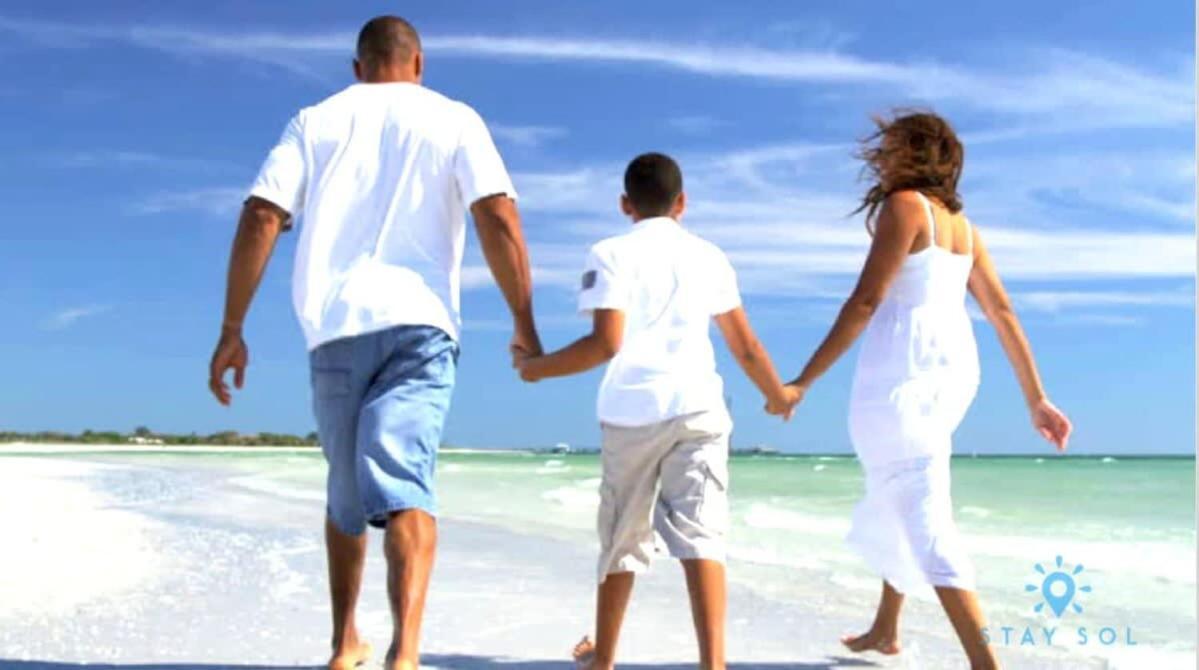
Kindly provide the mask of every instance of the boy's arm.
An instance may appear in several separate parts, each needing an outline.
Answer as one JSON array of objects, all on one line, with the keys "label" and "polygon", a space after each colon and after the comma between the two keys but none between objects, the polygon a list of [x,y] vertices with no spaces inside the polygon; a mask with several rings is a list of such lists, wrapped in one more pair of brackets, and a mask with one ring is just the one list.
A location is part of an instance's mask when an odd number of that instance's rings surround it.
[{"label": "boy's arm", "polygon": [[594,309],[592,332],[560,350],[541,356],[526,358],[517,362],[523,381],[535,382],[545,378],[567,376],[587,371],[612,359],[619,351],[622,344],[624,328],[624,312],[612,309]]},{"label": "boy's arm", "polygon": [[789,419],[798,398],[797,394],[790,394],[783,386],[769,355],[755,334],[742,307],[738,307],[714,317],[730,351],[745,372],[767,399],[767,412]]}]

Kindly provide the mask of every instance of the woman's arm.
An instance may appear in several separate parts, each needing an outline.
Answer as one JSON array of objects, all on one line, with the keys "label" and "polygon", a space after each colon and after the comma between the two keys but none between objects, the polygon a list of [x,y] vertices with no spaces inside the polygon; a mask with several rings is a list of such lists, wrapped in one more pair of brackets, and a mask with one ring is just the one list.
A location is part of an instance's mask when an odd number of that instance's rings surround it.
[{"label": "woman's arm", "polygon": [[1060,450],[1065,450],[1072,427],[1067,417],[1048,401],[1027,339],[984,243],[976,229],[972,228],[974,255],[974,263],[968,285],[970,291],[994,329],[1019,382],[1034,425],[1038,432]]},{"label": "woman's arm", "polygon": [[799,376],[788,385],[797,387],[802,394],[820,377],[851,347],[870,320],[908,255],[918,235],[927,228],[927,214],[916,192],[900,192],[890,196],[885,203],[876,222],[876,229],[869,253],[855,289],[842,308],[834,324]]}]

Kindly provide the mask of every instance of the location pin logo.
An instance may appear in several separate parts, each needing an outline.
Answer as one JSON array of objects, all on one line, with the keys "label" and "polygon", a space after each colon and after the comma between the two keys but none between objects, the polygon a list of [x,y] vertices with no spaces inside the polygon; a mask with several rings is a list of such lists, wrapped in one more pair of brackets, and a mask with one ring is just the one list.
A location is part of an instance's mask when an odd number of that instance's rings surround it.
[{"label": "location pin logo", "polygon": [[1068,573],[1056,571],[1047,576],[1044,580],[1041,588],[1045,601],[1054,613],[1059,619],[1073,599],[1076,588],[1075,581]]},{"label": "location pin logo", "polygon": [[1074,599],[1078,592],[1089,592],[1093,589],[1090,585],[1078,586],[1075,577],[1084,571],[1083,565],[1077,565],[1069,571],[1063,567],[1063,560],[1061,556],[1057,556],[1055,562],[1057,570],[1049,572],[1040,564],[1034,565],[1035,571],[1044,576],[1039,585],[1026,583],[1025,590],[1029,592],[1039,591],[1044,600],[1037,603],[1033,611],[1040,613],[1047,604],[1055,617],[1060,618],[1071,606],[1075,612],[1081,613],[1084,609]]}]

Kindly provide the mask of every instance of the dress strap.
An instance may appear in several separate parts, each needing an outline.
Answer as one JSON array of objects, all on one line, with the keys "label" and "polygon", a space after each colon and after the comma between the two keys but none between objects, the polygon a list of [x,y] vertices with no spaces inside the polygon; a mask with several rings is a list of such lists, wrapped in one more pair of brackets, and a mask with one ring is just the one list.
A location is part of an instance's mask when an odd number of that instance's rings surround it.
[{"label": "dress strap", "polygon": [[973,255],[973,229],[972,225],[967,217],[963,216],[963,221],[965,225],[967,236],[968,245],[967,254],[972,257]]},{"label": "dress strap", "polygon": [[934,213],[930,201],[923,193],[916,191],[925,208],[928,220],[930,239],[930,246],[936,246],[936,227]]}]

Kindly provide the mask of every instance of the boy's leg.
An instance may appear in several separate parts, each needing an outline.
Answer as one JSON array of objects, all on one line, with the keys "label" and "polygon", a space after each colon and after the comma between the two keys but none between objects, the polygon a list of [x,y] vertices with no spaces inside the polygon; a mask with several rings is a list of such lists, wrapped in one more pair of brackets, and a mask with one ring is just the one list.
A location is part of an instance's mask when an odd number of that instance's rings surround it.
[{"label": "boy's leg", "polygon": [[904,595],[898,591],[890,584],[884,581],[878,609],[873,623],[869,631],[861,635],[842,637],[841,642],[853,652],[876,651],[886,655],[894,655],[900,652],[898,627],[900,614],[904,599]]},{"label": "boy's leg", "polygon": [[729,423],[727,416],[715,412],[676,419],[676,442],[661,463],[661,491],[655,510],[655,527],[665,541],[672,555],[682,561],[687,579],[702,668],[718,670],[725,668],[724,634],[726,610],[726,591],[724,563],[726,551],[725,540],[728,524],[728,445]]},{"label": "boy's leg", "polygon": [[596,623],[596,639],[593,645],[586,639],[576,647],[574,657],[590,670],[609,670],[614,667],[615,653],[623,620],[635,581],[635,573],[631,572],[610,573],[597,590]]},{"label": "boy's leg", "polygon": [[1000,667],[993,650],[987,642],[982,632],[986,624],[976,595],[973,591],[949,587],[935,587],[936,592],[949,619],[969,659],[971,670],[994,670]]},{"label": "boy's leg", "polygon": [[602,479],[600,488],[601,500],[597,523],[601,552],[597,568],[598,579],[595,644],[586,638],[574,649],[575,660],[597,669],[610,668],[614,660],[620,629],[633,586],[635,573],[648,568],[654,551],[653,518],[657,489],[659,463],[662,453],[672,445],[673,431],[671,421],[640,427],[603,426],[601,455]]},{"label": "boy's leg", "polygon": [[700,668],[717,670],[724,667],[725,651],[725,624],[727,603],[725,565],[719,561],[700,559],[681,561],[685,573],[700,656]]}]

